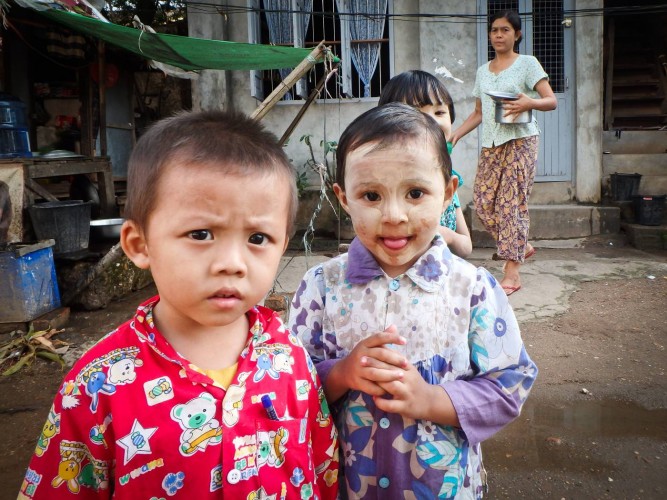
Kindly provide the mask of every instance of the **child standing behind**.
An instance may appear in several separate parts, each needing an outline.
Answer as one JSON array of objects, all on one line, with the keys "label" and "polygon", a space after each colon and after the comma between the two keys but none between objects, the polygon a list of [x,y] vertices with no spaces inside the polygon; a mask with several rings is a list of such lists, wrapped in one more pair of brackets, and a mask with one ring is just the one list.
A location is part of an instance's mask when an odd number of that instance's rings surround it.
[{"label": "child standing behind", "polygon": [[121,243],[126,255],[140,268],[151,270],[159,295],[140,305],[134,317],[101,340],[80,359],[65,378],[50,413],[21,488],[19,498],[172,498],[313,498],[337,498],[337,436],[313,364],[297,338],[285,329],[277,314],[256,304],[270,289],[293,227],[297,203],[295,179],[290,163],[273,135],[245,116],[220,112],[184,113],[157,123],[138,141],[129,163],[128,194]]},{"label": "child standing behind", "polygon": [[349,498],[481,498],[484,483],[480,444],[518,416],[538,372],[524,348],[514,313],[503,290],[489,272],[451,255],[438,232],[439,215],[453,193],[450,160],[443,135],[434,121],[410,106],[394,103],[371,109],[352,122],[342,134],[337,148],[337,197],[352,220],[357,235],[348,252],[308,270],[292,302],[289,326],[302,340],[316,364],[328,401],[335,404],[342,448],[346,491]]},{"label": "child standing behind", "polygon": [[[416,108],[434,118],[443,132],[447,141],[447,151],[451,155],[453,145],[450,141],[452,133],[452,125],[455,119],[455,110],[452,98],[443,83],[435,76],[427,72],[419,70],[410,70],[395,76],[385,85],[377,105],[387,104],[393,102],[401,102]],[[454,194],[451,201],[440,217],[440,232],[451,251],[462,258],[468,257],[472,251],[472,243],[470,233],[465,220],[458,195],[456,191],[463,184],[462,177],[453,169]]]}]

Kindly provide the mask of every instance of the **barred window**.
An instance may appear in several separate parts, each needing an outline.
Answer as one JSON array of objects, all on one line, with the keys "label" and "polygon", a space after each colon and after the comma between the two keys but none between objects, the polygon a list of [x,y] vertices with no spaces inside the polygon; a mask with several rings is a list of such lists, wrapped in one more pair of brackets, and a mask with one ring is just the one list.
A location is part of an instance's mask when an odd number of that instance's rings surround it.
[{"label": "barred window", "polygon": [[[390,22],[391,0],[249,0],[249,39],[251,43],[258,43],[313,48],[323,41],[341,61],[337,77],[329,79],[326,85],[327,96],[334,98],[352,98],[379,97],[384,84],[390,79]],[[286,68],[278,70],[251,71],[251,94],[258,99],[264,99],[294,68]],[[306,99],[326,70],[325,65],[319,63],[284,96],[283,100],[297,100]]]}]

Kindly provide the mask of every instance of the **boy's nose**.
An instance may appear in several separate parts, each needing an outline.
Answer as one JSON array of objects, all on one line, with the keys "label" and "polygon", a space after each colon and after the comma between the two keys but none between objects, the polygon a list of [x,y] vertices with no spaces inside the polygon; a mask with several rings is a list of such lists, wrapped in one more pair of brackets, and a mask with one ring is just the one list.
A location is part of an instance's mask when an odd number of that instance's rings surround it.
[{"label": "boy's nose", "polygon": [[215,253],[212,264],[212,269],[215,274],[222,273],[232,275],[236,274],[243,276],[247,273],[247,265],[245,255],[245,245],[237,243],[227,242],[215,248]]}]

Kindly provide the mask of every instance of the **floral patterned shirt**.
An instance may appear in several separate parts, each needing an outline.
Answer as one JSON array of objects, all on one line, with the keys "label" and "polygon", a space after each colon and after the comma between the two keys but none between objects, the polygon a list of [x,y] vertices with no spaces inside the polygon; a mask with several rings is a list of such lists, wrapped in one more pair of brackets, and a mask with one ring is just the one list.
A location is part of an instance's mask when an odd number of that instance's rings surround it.
[{"label": "floral patterned shirt", "polygon": [[[226,391],[176,352],[154,326],[152,310],[160,297],[154,297],[141,305],[133,319],[112,332],[84,354],[67,375],[55,399],[19,493],[19,498],[123,498],[127,499],[204,498],[246,498],[335,499],[337,495],[338,456],[336,432],[314,367],[298,339],[287,331],[278,316],[269,309],[257,306],[247,313],[250,326],[248,341],[238,360],[238,370]],[[275,414],[269,415],[262,402],[262,395],[269,395]]]},{"label": "floral patterned shirt", "polygon": [[456,428],[422,420],[414,420],[379,410],[367,394],[351,390],[332,406],[340,435],[347,495],[352,498],[480,498],[483,490],[482,467],[479,443],[492,435],[518,416],[537,375],[537,368],[526,353],[515,316],[504,292],[491,274],[453,255],[438,235],[429,250],[404,274],[392,279],[384,273],[368,250],[355,238],[347,253],[309,269],[294,297],[288,327],[302,339],[314,361],[324,385],[332,365],[348,354],[361,339],[394,323],[408,342],[406,346],[397,346],[429,383],[440,385],[450,397],[458,414],[461,427]]},{"label": "floral patterned shirt", "polygon": [[492,92],[523,93],[532,98],[536,98],[540,96],[534,89],[539,81],[548,77],[538,60],[534,56],[520,55],[511,66],[496,74],[489,70],[489,62],[478,68],[472,95],[482,100],[482,147],[488,148],[501,145],[513,139],[539,135],[539,130],[534,111],[532,122],[524,124],[495,123],[495,102],[485,92]]},{"label": "floral patterned shirt", "polygon": [[[442,214],[441,216],[440,223],[441,226],[447,227],[455,231],[457,227],[456,212],[457,208],[462,207],[457,192],[455,192],[450,203]],[[463,181],[461,176],[454,170],[452,170],[452,175],[457,177],[459,181],[458,187],[463,186]]]}]

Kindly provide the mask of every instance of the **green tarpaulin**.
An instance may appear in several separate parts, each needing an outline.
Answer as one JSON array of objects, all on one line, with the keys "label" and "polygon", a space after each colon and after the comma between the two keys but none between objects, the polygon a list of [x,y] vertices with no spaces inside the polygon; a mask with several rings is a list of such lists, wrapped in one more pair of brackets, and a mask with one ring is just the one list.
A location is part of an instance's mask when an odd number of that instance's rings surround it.
[{"label": "green tarpaulin", "polygon": [[215,69],[220,70],[256,70],[290,68],[295,67],[311,53],[310,49],[233,42],[193,38],[166,34],[145,32],[137,29],[109,23],[67,11],[49,9],[37,11],[42,15],[80,33],[101,39],[108,43],[131,51],[143,57],[172,65],[187,70]]}]

